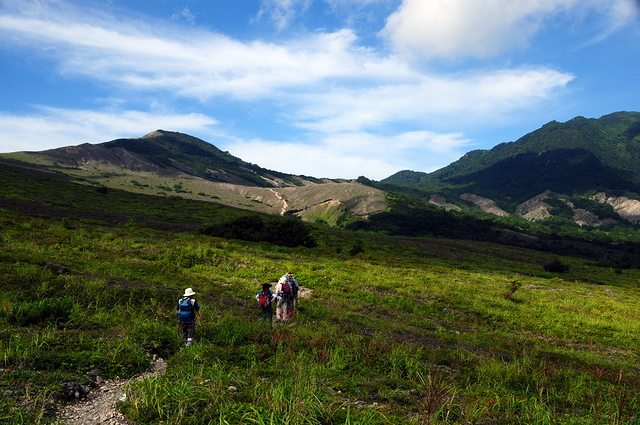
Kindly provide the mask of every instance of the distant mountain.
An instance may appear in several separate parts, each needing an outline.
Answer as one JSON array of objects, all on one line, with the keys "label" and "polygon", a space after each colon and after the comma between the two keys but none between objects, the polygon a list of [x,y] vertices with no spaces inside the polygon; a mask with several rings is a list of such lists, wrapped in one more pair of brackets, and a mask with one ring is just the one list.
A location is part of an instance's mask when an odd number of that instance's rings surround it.
[{"label": "distant mountain", "polygon": [[339,224],[362,218],[385,209],[387,205],[382,191],[354,182],[294,175],[265,169],[237,158],[207,142],[186,134],[161,130],[156,130],[140,138],[120,139],[98,144],[84,144],[53,149],[40,152],[19,152],[0,155],[6,158],[37,164],[75,177],[90,184],[106,186],[135,192],[164,196],[172,196],[211,201],[246,209],[282,215],[288,214],[300,216],[309,221],[322,221],[331,224]]},{"label": "distant mountain", "polygon": [[[490,150],[477,150],[468,153],[454,163],[432,173],[401,171],[381,181],[379,187],[415,193],[427,198],[437,196],[438,201],[461,205],[472,203],[482,208],[481,200],[489,200],[508,213],[517,213],[526,210],[521,204],[536,198],[540,202],[550,198],[552,203],[559,200],[570,208],[569,203],[576,199],[589,199],[602,203],[607,202],[615,209],[614,202],[601,201],[614,197],[618,202],[640,200],[640,112],[618,112],[595,119],[577,117],[565,123],[554,121],[512,143],[503,143]],[[636,222],[640,220],[639,214],[626,221]]]},{"label": "distant mountain", "polygon": [[303,179],[293,175],[267,170],[254,164],[248,163],[200,139],[182,133],[160,130],[156,130],[140,138],[119,139],[99,144],[85,144],[54,149],[38,152],[23,152],[20,159],[32,160],[37,159],[64,167],[94,169],[113,167],[136,172],[149,172],[161,175],[175,175],[182,174],[200,177],[207,180],[262,187],[271,187],[302,184]]}]

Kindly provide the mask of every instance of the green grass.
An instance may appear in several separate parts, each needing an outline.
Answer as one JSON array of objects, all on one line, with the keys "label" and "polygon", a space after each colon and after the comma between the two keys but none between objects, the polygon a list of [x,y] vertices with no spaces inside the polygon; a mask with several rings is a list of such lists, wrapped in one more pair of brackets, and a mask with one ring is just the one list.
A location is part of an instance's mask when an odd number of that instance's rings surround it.
[{"label": "green grass", "polygon": [[[131,383],[123,410],[134,423],[149,424],[629,424],[638,423],[640,375],[640,320],[638,312],[640,270],[600,268],[590,261],[488,243],[437,238],[392,237],[373,233],[338,231],[319,226],[313,229],[318,246],[292,248],[204,236],[182,224],[206,222],[237,213],[233,210],[182,203],[177,211],[112,191],[113,213],[138,218],[120,223],[105,217],[68,216],[33,217],[18,209],[0,209],[0,423],[54,423],[52,404],[60,383],[72,380],[87,383],[86,371],[99,366],[107,378],[130,377],[146,369],[153,353],[168,361],[167,374]],[[301,309],[294,321],[273,328],[259,319],[254,297],[262,282],[273,281],[290,269],[313,295],[301,300]],[[186,286],[195,288],[205,319],[197,328],[198,343],[186,349],[179,346],[174,305]],[[102,195],[89,187],[75,192],[61,182],[43,182],[59,186],[57,202],[68,210],[103,212]],[[547,273],[542,266],[557,258],[570,267],[568,273]],[[44,267],[48,262],[63,265],[69,270],[61,275]],[[51,199],[36,183],[33,202]],[[148,221],[154,215],[175,225],[166,229]],[[502,296],[513,280],[520,286],[507,297]],[[356,243],[363,249],[352,252]]]}]

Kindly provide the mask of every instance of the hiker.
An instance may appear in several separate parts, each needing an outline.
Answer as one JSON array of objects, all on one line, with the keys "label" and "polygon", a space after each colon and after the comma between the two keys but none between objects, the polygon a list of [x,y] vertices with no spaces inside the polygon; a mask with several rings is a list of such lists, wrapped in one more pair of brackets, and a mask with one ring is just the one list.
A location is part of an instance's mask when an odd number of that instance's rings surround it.
[{"label": "hiker", "polygon": [[280,278],[275,288],[275,293],[277,301],[276,306],[276,321],[284,321],[293,316],[294,310],[294,292],[297,285],[292,273],[287,273]]},{"label": "hiker", "polygon": [[256,299],[258,302],[260,309],[260,317],[262,318],[271,320],[273,315],[272,302],[275,297],[273,293],[270,289],[272,285],[269,283],[264,283],[262,286],[262,291],[256,295]]},{"label": "hiker", "polygon": [[195,293],[192,288],[186,288],[182,298],[178,300],[176,309],[179,323],[179,328],[181,337],[186,346],[190,346],[193,342],[195,335],[195,331],[196,317],[201,318],[200,308],[197,302],[194,298]]},{"label": "hiker", "polygon": [[300,286],[292,272],[288,272],[280,278],[278,282],[283,282],[287,281],[291,284],[293,299],[293,305],[290,316],[297,310],[298,306],[298,297]]}]

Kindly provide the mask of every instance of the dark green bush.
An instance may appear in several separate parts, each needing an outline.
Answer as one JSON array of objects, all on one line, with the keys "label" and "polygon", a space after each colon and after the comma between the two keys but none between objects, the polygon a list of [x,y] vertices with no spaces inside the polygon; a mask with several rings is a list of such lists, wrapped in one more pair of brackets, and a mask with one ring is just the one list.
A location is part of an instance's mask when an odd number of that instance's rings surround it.
[{"label": "dark green bush", "polygon": [[261,241],[283,246],[293,247],[298,246],[312,247],[317,244],[310,234],[310,228],[304,223],[297,219],[289,218],[270,217],[264,219],[257,215],[251,215],[238,218],[222,224],[210,226],[203,229],[202,233],[207,235],[233,239],[238,239],[257,242]]},{"label": "dark green bush", "polygon": [[131,337],[136,343],[141,345],[148,352],[159,355],[161,357],[166,358],[175,353],[179,347],[178,331],[176,326],[157,322],[145,321],[134,327],[131,333]]},{"label": "dark green bush", "polygon": [[68,298],[49,298],[30,302],[16,303],[13,307],[7,318],[9,322],[23,326],[50,323],[60,324],[68,321],[74,304],[72,299]]},{"label": "dark green bush", "polygon": [[569,271],[570,267],[566,264],[557,259],[551,261],[544,264],[544,270],[548,272],[561,273],[565,273]]},{"label": "dark green bush", "polygon": [[364,248],[363,244],[361,240],[357,240],[352,243],[352,244],[349,250],[349,255],[354,256],[360,253],[364,253]]},{"label": "dark green bush", "polygon": [[94,368],[102,369],[105,377],[126,376],[131,376],[147,369],[149,362],[147,354],[143,348],[129,339],[99,339],[79,341],[72,338],[62,341],[55,341],[34,351],[25,362],[26,366],[38,370],[70,370],[84,372]]}]

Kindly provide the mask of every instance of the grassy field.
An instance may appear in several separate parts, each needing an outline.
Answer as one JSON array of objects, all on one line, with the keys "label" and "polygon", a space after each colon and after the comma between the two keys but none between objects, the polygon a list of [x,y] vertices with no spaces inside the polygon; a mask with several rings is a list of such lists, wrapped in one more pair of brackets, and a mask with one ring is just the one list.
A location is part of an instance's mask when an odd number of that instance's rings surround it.
[{"label": "grassy field", "polygon": [[[135,424],[640,424],[640,361],[639,270],[599,268],[589,261],[487,243],[431,238],[392,237],[368,232],[347,232],[318,226],[312,231],[318,246],[291,248],[200,235],[198,226],[223,221],[242,213],[210,204],[146,197],[74,185],[35,173],[25,186],[15,174],[3,173],[0,220],[0,423],[55,423],[55,393],[64,381],[87,382],[86,371],[98,366],[107,377],[129,377],[146,369],[151,353],[168,359],[167,374],[132,384],[122,409]],[[262,282],[272,281],[292,269],[303,286],[312,291],[293,321],[273,327],[258,319],[254,296]],[[196,346],[180,348],[173,306],[186,286],[195,288],[206,319],[198,326]],[[570,271],[556,274],[543,270],[553,260],[560,260]],[[47,262],[65,266],[64,270],[46,267]]]}]

